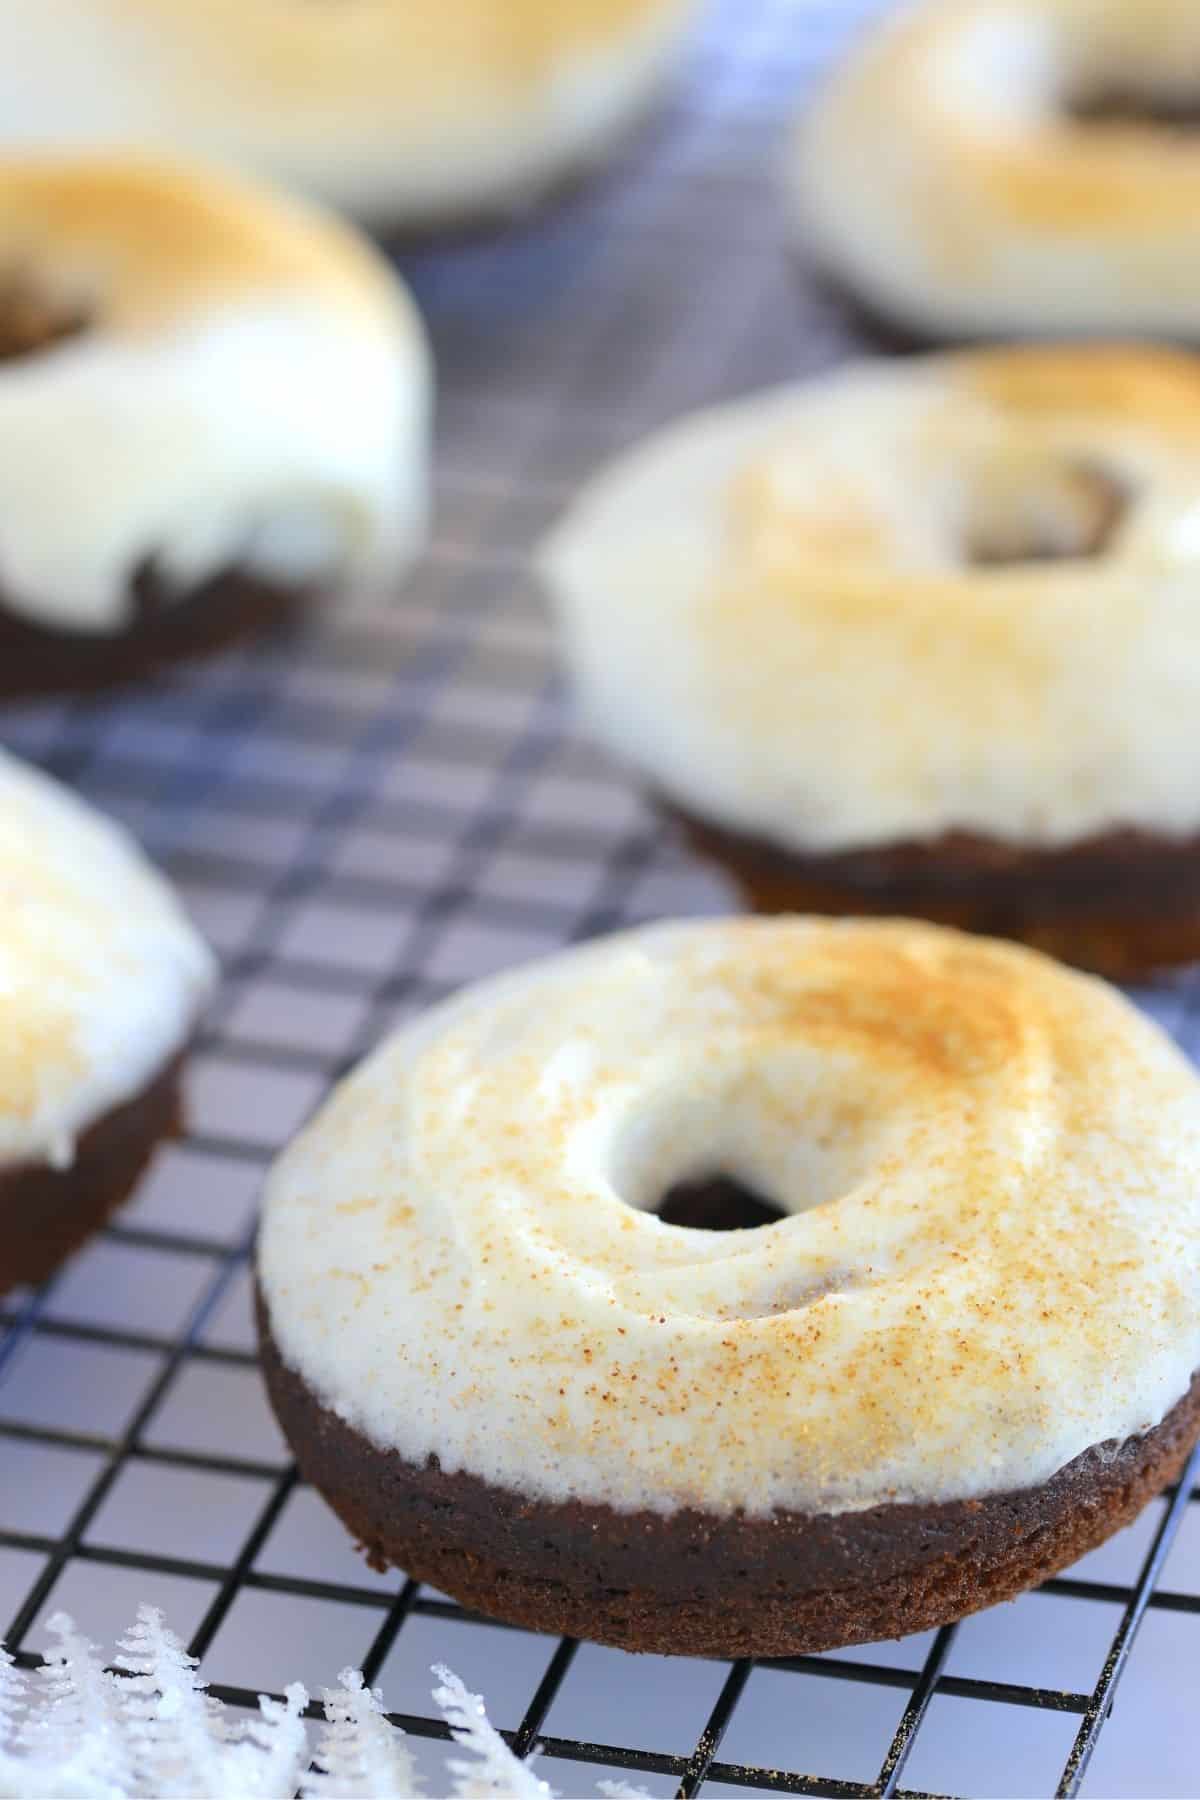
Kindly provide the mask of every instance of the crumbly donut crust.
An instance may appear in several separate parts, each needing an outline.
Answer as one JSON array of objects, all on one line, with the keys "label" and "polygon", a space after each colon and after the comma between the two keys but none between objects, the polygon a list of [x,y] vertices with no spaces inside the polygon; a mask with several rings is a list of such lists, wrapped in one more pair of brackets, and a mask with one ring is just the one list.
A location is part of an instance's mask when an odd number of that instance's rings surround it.
[{"label": "crumbly donut crust", "polygon": [[183,1055],[172,1058],[137,1095],[121,1103],[85,1129],[69,1166],[60,1168],[38,1162],[0,1168],[0,1295],[15,1285],[33,1285],[43,1280],[131,1194],[158,1146],[178,1133],[183,1118],[181,1078]]}]

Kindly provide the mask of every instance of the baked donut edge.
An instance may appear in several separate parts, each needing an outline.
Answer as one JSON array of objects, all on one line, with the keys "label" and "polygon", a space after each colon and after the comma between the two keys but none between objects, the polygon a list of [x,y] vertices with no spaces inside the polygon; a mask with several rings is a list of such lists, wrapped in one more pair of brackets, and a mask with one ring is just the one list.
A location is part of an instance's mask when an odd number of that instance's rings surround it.
[{"label": "baked donut edge", "polygon": [[447,1473],[432,1458],[423,1469],[374,1444],[335,1413],[280,1356],[261,1288],[256,1297],[262,1366],[271,1403],[304,1477],[318,1489],[379,1570],[394,1565],[477,1612],[528,1629],[579,1637],[633,1651],[718,1657],[788,1657],[896,1637],[943,1625],[1035,1587],[1121,1529],[1179,1474],[1200,1432],[1200,1370],[1165,1419],[1141,1437],[1091,1447],[1038,1487],[981,1498],[923,1505],[897,1504],[838,1514],[715,1515],[696,1510],[624,1512],[578,1499],[556,1504],[501,1489],[463,1471]]}]

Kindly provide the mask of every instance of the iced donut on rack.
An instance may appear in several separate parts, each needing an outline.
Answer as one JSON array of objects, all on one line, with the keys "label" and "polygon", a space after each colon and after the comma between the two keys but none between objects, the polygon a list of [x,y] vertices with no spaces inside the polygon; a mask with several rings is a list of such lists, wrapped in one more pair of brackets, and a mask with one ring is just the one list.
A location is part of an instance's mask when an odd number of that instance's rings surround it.
[{"label": "iced donut on rack", "polygon": [[439,225],[522,209],[565,177],[601,160],[653,101],[672,65],[698,0],[360,0],[332,5],[303,0],[44,0],[0,0],[0,21],[22,53],[0,77],[0,144],[103,143],[200,154],[280,180],[388,228]]},{"label": "iced donut on rack", "polygon": [[717,858],[760,909],[910,914],[1024,940],[1100,971],[1126,974],[1200,955],[1200,363],[1176,352],[1078,347],[1000,350],[856,366],[683,420],[622,458],[584,490],[545,545],[540,561],[560,626],[562,651],[593,731],[671,806],[704,854]]},{"label": "iced donut on rack", "polygon": [[924,338],[1075,333],[1200,339],[1200,14],[1191,0],[918,0],[869,29],[801,120],[786,167],[802,245],[869,311]]},{"label": "iced donut on rack", "polygon": [[42,1279],[130,1193],[157,1145],[178,1129],[182,1058],[214,979],[213,960],[168,888],[122,831],[43,774],[0,752],[0,1184],[0,1291]]},{"label": "iced donut on rack", "polygon": [[601,941],[478,985],[403,1027],[342,1085],[269,1176],[258,1254],[260,1329],[269,1394],[301,1467],[378,1564],[395,1563],[473,1608],[520,1625],[646,1650],[719,1656],[796,1654],[938,1626],[1038,1583],[1121,1527],[1180,1470],[1200,1425],[1200,1082],[1182,1054],[1120,995],[1029,950],[916,923],[790,919],[662,924]]},{"label": "iced donut on rack", "polygon": [[92,157],[0,160],[0,694],[116,680],[231,637],[342,581],[392,583],[422,542],[426,507],[429,359],[415,310],[384,259],[351,228],[302,204],[230,178],[158,162]]}]

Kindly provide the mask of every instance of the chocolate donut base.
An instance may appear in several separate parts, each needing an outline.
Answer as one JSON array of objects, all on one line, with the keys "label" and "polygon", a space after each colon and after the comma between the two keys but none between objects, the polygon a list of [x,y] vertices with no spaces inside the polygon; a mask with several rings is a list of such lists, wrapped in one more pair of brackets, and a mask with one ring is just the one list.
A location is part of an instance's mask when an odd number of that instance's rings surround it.
[{"label": "chocolate donut base", "polygon": [[845,1514],[710,1515],[697,1510],[624,1512],[578,1500],[553,1504],[500,1489],[466,1473],[447,1474],[433,1458],[422,1468],[378,1447],[336,1415],[280,1357],[260,1292],[258,1310],[262,1364],[272,1405],[301,1469],[359,1541],[374,1568],[396,1565],[473,1610],[522,1627],[597,1641],[629,1650],[720,1657],[786,1657],[894,1637],[948,1623],[1035,1586],[1108,1538],[1178,1475],[1200,1431],[1200,1374],[1162,1423],[1141,1438],[1090,1448],[1041,1485],[1021,1492],[929,1505],[887,1505]]},{"label": "chocolate donut base", "polygon": [[854,283],[850,275],[797,247],[794,253],[797,275],[803,287],[816,293],[833,312],[838,313],[856,342],[858,354],[907,358],[942,352],[981,350],[987,345],[1052,343],[1063,346],[1082,343],[1125,343],[1144,340],[1190,349],[1196,347],[1197,335],[1142,331],[1133,326],[1123,331],[1084,326],[1038,325],[1031,320],[994,329],[962,319],[950,324],[932,324]]},{"label": "chocolate donut base", "polygon": [[80,1137],[71,1167],[59,1170],[43,1165],[19,1165],[0,1170],[0,1294],[17,1285],[38,1283],[43,1280],[130,1195],[159,1143],[178,1134],[181,1124],[181,1055],[174,1058],[138,1096],[105,1114]]},{"label": "chocolate donut base", "polygon": [[1062,960],[1122,981],[1200,958],[1200,837],[1174,840],[1132,830],[1116,830],[1056,849],[1023,848],[964,832],[848,853],[803,855],[711,825],[671,807],[695,851],[725,868],[756,912],[917,916],[978,933],[1018,940]]},{"label": "chocolate donut base", "polygon": [[402,208],[342,206],[392,255],[419,254],[429,251],[484,249],[503,235],[558,222],[576,206],[602,197],[625,178],[625,163],[651,148],[662,121],[664,104],[676,82],[670,70],[665,68],[623,120],[600,142],[587,146],[550,171],[485,198],[449,203],[413,216]]},{"label": "chocolate donut base", "polygon": [[1134,321],[1126,327],[1036,322],[1031,314],[1024,322],[993,326],[969,322],[964,316],[951,323],[933,323],[856,283],[851,275],[797,247],[792,254],[801,286],[816,293],[841,317],[858,344],[859,354],[905,357],[957,350],[969,350],[997,344],[1156,343],[1193,351],[1200,340],[1200,328],[1175,332],[1148,329]]},{"label": "chocolate donut base", "polygon": [[226,571],[175,599],[169,598],[152,571],[145,569],[133,581],[134,621],[117,634],[108,635],[44,628],[7,609],[0,593],[0,699],[25,698],[71,692],[93,692],[144,679],[171,664],[216,653],[275,628],[298,612],[311,597],[311,590],[269,584],[236,569]]},{"label": "chocolate donut base", "polygon": [[[979,345],[982,334],[964,330],[943,332],[919,325],[873,300],[835,269],[797,248],[794,253],[797,275],[805,288],[816,293],[824,305],[840,316],[856,341],[859,353],[893,357],[918,356],[940,350],[964,349]],[[1031,334],[1003,333],[995,335],[1003,342]]]}]

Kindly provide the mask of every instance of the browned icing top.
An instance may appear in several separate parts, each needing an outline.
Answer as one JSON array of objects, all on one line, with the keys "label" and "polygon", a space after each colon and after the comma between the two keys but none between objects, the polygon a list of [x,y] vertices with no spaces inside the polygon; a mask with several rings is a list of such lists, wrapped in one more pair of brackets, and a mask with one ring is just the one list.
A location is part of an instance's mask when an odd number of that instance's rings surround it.
[{"label": "browned icing top", "polygon": [[189,74],[198,87],[219,70],[223,80],[247,94],[257,93],[265,104],[353,110],[384,96],[396,107],[421,109],[449,94],[462,98],[498,88],[519,92],[572,52],[607,49],[654,15],[678,10],[679,0],[489,0],[439,0],[438,4],[413,5],[410,0],[341,0],[335,5],[312,4],[310,0],[256,0],[251,7],[234,0],[109,0],[114,14],[160,38],[174,39],[193,64]]},{"label": "browned icing top", "polygon": [[328,216],[254,187],[151,159],[90,157],[82,158],[15,158],[0,166],[0,268],[26,275],[53,296],[81,305],[90,329],[107,336],[140,335],[210,313],[290,298],[318,298],[370,327],[395,331],[400,312],[396,286],[384,264],[355,233]]}]

